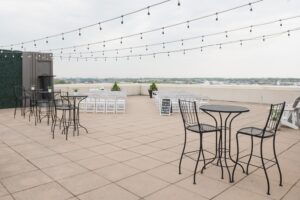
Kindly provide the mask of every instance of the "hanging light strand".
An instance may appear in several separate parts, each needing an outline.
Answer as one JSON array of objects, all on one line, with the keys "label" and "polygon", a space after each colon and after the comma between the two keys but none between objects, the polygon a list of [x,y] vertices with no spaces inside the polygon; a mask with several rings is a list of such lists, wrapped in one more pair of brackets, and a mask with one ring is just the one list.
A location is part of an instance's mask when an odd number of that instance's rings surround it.
[{"label": "hanging light strand", "polygon": [[[210,44],[199,46],[188,48],[182,48],[173,50],[154,52],[142,54],[135,54],[120,56],[118,56],[118,58],[137,57],[153,56],[154,55],[165,54],[169,55],[172,53],[185,52],[199,50],[203,51],[205,48],[212,47],[216,47],[216,46],[220,48],[220,44],[221,46],[221,50],[223,46],[233,44],[238,44],[242,41],[243,42],[255,41],[265,39],[269,39],[282,36],[282,35],[291,34],[291,32],[293,32],[300,31],[300,27],[298,27],[296,28],[290,29],[283,31],[266,35],[264,35],[248,38],[241,39],[223,42],[222,43],[218,43]],[[108,56],[104,57],[96,57],[99,58],[104,58],[108,59],[111,58],[115,58],[115,56]],[[92,57],[90,57],[84,57],[81,59],[88,59]],[[64,57],[61,58],[68,58],[68,56]],[[79,58],[77,57],[70,57],[73,58]],[[61,56],[57,56],[55,57],[59,57]]]},{"label": "hanging light strand", "polygon": [[[125,39],[142,35],[146,35],[145,34],[154,32],[161,31],[162,34],[165,34],[166,29],[167,29],[182,25],[186,25],[187,21],[187,20],[180,22],[166,26],[156,28],[142,32],[126,35],[122,35],[124,36],[114,38],[106,40],[106,42],[110,42],[118,40],[120,40],[121,37],[124,39]],[[218,17],[221,13],[222,14],[235,10],[243,8],[249,6],[249,3],[234,7],[221,11],[218,12]],[[199,17],[188,20],[190,26],[191,22],[202,20],[210,17],[214,17],[216,12],[214,12],[214,13]],[[104,41],[99,41],[95,42],[89,44],[91,45],[96,45],[103,42]],[[256,0],[258,1],[251,2],[251,5],[264,1],[262,0]],[[43,51],[54,51],[59,49],[61,48],[55,48],[53,49],[48,49]],[[83,47],[87,45],[88,44],[79,44],[81,45],[76,45],[76,47]],[[63,47],[63,49],[69,49],[74,47],[74,44],[73,46]]]},{"label": "hanging light strand", "polygon": [[[147,47],[160,46],[165,46],[165,44],[179,43],[180,42],[183,47],[184,42],[187,41],[198,39],[200,39],[200,38],[204,40],[204,37],[210,37],[224,34],[225,33],[226,34],[225,37],[228,38],[228,33],[237,32],[237,31],[246,30],[250,28],[257,27],[266,26],[271,24],[278,23],[279,20],[273,20],[271,21],[266,22],[255,24],[256,25],[245,26],[218,32],[208,34],[204,34],[186,38],[183,38],[175,40],[164,42],[155,43],[149,44],[140,45],[128,47],[119,48],[120,51],[124,50],[144,48],[147,46]],[[290,17],[282,19],[280,20],[282,21],[289,20],[297,18],[300,18],[300,14],[296,16]],[[104,50],[94,51],[95,53],[98,52],[111,52],[115,50],[116,49],[108,49]],[[90,53],[88,52],[82,52],[80,53],[86,54]],[[141,37],[142,40],[142,33],[140,33]],[[120,38],[123,39],[123,37]],[[77,53],[72,53],[75,54]]]},{"label": "hanging light strand", "polygon": [[19,46],[23,43],[24,44],[32,43],[35,41],[40,41],[45,40],[49,38],[53,38],[60,37],[62,38],[62,35],[65,35],[80,31],[79,32],[79,37],[81,34],[80,30],[87,29],[92,27],[99,26],[99,24],[107,23],[113,21],[121,19],[123,23],[122,24],[124,23],[124,17],[136,14],[137,13],[142,12],[146,10],[147,11],[151,8],[156,7],[158,6],[166,3],[171,1],[173,0],[165,0],[160,2],[159,2],[142,8],[131,12],[129,12],[120,16],[115,17],[105,20],[95,23],[81,27],[74,29],[61,33],[52,35],[48,35],[48,36],[22,42],[15,43],[7,45],[0,45],[1,48],[12,46]]}]

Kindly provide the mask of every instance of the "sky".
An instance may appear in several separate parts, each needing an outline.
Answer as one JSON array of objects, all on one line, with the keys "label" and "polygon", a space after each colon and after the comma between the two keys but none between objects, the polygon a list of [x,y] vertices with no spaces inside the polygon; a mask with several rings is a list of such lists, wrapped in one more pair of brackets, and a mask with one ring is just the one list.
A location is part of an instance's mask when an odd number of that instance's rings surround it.
[{"label": "sky", "polygon": [[[54,58],[54,74],[59,77],[128,78],[155,77],[176,77],[180,78],[197,77],[214,77],[237,78],[265,77],[300,78],[300,30],[274,38],[267,38],[263,43],[262,39],[228,45],[214,46],[201,50],[174,53],[151,56],[145,56],[127,59],[102,59],[80,59]],[[34,39],[75,29],[104,20],[119,16],[124,14],[163,1],[161,0],[27,0],[0,0],[0,46]],[[102,24],[101,32],[98,26],[81,31],[81,37],[77,32],[64,35],[64,41],[61,37],[50,39],[48,45],[44,41],[36,43],[36,48],[32,43],[24,46],[27,51],[46,51],[52,48],[59,48],[101,41],[162,27],[214,13],[251,2],[250,0],[180,0],[182,6],[177,6],[177,0],[172,1],[150,9],[150,15],[145,11],[126,17],[122,25],[120,19]],[[217,22],[215,16],[189,23],[189,29],[186,24],[165,30],[165,35],[160,31],[143,35],[143,40],[138,36],[119,41],[110,42],[104,47],[100,44],[86,48],[76,48],[76,52],[99,51],[107,49],[115,49],[155,43],[161,43],[179,39],[226,31],[232,29],[300,15],[300,0],[265,0],[260,3],[254,4],[252,13],[247,7],[218,15]],[[252,33],[247,29],[228,34],[228,39],[224,34],[208,37],[202,43],[201,38],[188,41],[165,45],[165,49],[161,45],[153,47],[136,49],[131,54],[129,50],[105,52],[105,56],[125,56],[133,54],[142,54],[179,49],[185,49],[212,44],[217,44],[281,32],[300,27],[300,17],[280,23],[253,28]],[[66,55],[75,51],[71,49],[62,51]],[[93,57],[102,57],[102,53],[93,53]],[[60,55],[60,51],[55,51],[54,55]],[[16,50],[21,48],[15,46]]]}]

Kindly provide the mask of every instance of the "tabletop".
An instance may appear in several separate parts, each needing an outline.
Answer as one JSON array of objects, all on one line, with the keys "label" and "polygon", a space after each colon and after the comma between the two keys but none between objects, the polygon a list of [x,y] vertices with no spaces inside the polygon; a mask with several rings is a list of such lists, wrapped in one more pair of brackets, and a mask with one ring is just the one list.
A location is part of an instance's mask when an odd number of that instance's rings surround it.
[{"label": "tabletop", "polygon": [[204,111],[215,112],[232,113],[237,113],[248,112],[249,110],[248,108],[240,106],[228,105],[216,105],[212,104],[210,105],[206,105],[200,106],[200,109]]}]

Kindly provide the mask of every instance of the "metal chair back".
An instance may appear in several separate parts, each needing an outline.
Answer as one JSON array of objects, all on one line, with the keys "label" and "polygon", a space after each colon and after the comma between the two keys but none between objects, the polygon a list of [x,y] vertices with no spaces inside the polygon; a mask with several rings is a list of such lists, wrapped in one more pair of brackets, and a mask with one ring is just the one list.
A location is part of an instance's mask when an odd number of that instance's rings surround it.
[{"label": "metal chair back", "polygon": [[277,104],[271,104],[271,105],[267,121],[264,130],[264,135],[265,131],[268,131],[273,133],[276,134],[281,118],[285,107],[285,102]]},{"label": "metal chair back", "polygon": [[183,121],[185,127],[186,127],[194,125],[199,125],[199,121],[198,117],[197,110],[196,102],[192,101],[182,100],[178,99],[180,111]]}]

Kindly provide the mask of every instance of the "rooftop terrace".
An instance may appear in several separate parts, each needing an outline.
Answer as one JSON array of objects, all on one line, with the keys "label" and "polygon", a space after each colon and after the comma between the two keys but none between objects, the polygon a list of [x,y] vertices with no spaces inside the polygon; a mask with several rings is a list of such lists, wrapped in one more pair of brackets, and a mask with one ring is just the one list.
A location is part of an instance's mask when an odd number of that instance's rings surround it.
[{"label": "rooftop terrace", "polygon": [[[15,120],[13,116],[13,109],[0,110],[0,200],[37,200],[46,199],[53,200],[76,199],[87,200],[112,199],[133,200],[137,199],[156,200],[162,199],[185,200],[195,199],[199,200],[212,199],[232,200],[237,199],[256,199],[299,199],[300,189],[300,135],[299,131],[281,127],[276,138],[277,152],[283,176],[283,187],[279,187],[279,178],[277,168],[271,167],[268,171],[271,182],[271,196],[266,195],[266,183],[263,170],[250,167],[251,174],[247,176],[237,167],[235,182],[230,184],[226,172],[224,180],[220,178],[220,167],[210,166],[201,174],[197,173],[197,184],[193,185],[192,176],[195,162],[187,158],[183,160],[183,173],[178,175],[178,165],[184,139],[182,122],[180,114],[176,114],[169,116],[160,116],[153,102],[149,97],[135,96],[128,97],[127,111],[124,115],[81,113],[81,121],[89,130],[88,134],[81,131],[80,136],[70,136],[67,142],[64,136],[57,132],[53,141],[49,127],[45,121],[35,126],[33,122],[28,122],[28,117],[24,118],[18,114]],[[236,102],[218,102],[216,103],[240,105],[248,107],[251,112],[240,115],[233,123],[233,132],[242,127],[251,125],[262,126],[268,113],[268,106],[260,104],[251,104]],[[188,149],[198,149],[199,138],[197,134],[188,134]],[[240,145],[243,151],[242,155],[250,151],[250,138],[241,136]],[[214,146],[214,135],[204,137],[204,147],[213,150]],[[273,155],[271,146],[272,141],[268,140],[265,144],[265,152],[271,159]],[[200,112],[199,117],[206,122],[212,120],[205,114]],[[235,155],[235,137],[232,137],[233,155]],[[259,151],[258,140],[255,140],[255,152]],[[253,159],[253,163],[261,161]]]}]

